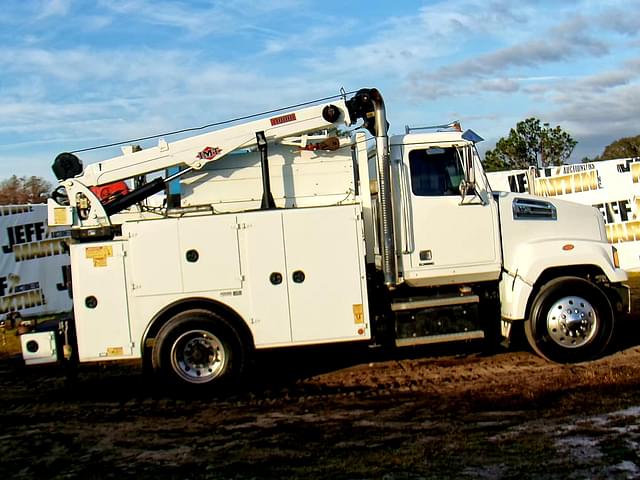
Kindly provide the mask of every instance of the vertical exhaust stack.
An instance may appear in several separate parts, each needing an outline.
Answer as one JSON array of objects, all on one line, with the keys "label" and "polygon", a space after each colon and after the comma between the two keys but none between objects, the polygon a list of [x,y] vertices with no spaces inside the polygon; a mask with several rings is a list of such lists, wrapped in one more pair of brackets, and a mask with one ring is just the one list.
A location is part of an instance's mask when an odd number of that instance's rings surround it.
[{"label": "vertical exhaust stack", "polygon": [[394,226],[392,204],[390,158],[388,132],[388,126],[384,102],[381,93],[376,89],[371,89],[371,96],[375,110],[375,132],[377,156],[378,183],[380,207],[380,213],[382,244],[381,252],[385,286],[391,287],[397,285],[397,273]]},{"label": "vertical exhaust stack", "polygon": [[378,89],[362,89],[349,101],[348,105],[352,118],[363,118],[364,126],[375,138],[376,142],[377,176],[380,210],[379,217],[381,237],[380,242],[384,280],[385,285],[391,288],[397,285],[397,264],[396,259],[394,225],[392,203],[390,159],[388,131],[388,126],[384,101]]}]

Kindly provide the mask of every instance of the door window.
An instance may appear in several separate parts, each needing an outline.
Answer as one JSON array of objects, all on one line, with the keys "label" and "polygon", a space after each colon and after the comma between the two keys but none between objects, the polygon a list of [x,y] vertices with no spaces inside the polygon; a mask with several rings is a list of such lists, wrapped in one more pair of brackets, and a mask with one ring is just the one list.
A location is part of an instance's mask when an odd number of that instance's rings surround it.
[{"label": "door window", "polygon": [[459,185],[463,178],[463,172],[455,148],[431,148],[412,150],[409,155],[412,191],[415,196],[438,196],[459,195]]}]

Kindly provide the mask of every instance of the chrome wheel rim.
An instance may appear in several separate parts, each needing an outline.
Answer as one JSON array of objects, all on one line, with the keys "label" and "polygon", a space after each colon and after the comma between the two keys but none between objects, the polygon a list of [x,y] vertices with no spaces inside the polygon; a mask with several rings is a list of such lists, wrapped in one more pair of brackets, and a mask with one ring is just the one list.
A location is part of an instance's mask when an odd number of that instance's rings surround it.
[{"label": "chrome wheel rim", "polygon": [[550,308],[547,315],[547,326],[548,332],[552,340],[559,345],[565,348],[579,348],[589,343],[596,333],[598,322],[597,312],[594,308],[588,301],[581,297],[575,296],[568,296],[558,299]]},{"label": "chrome wheel rim", "polygon": [[228,358],[222,343],[216,336],[205,330],[190,330],[179,336],[173,344],[171,352],[171,363],[174,371],[183,379],[190,383],[206,383],[221,375],[226,368]]}]

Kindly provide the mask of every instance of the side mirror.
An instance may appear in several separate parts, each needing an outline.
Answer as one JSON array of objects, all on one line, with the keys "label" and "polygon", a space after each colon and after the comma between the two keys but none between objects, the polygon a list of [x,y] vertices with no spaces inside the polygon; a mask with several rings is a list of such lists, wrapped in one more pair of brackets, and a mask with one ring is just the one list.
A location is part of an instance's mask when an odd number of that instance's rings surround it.
[{"label": "side mirror", "polygon": [[475,175],[474,161],[473,150],[471,146],[469,146],[464,148],[463,159],[464,157],[464,165],[465,177],[466,181],[475,187],[476,182]]},{"label": "side mirror", "polygon": [[460,191],[463,198],[467,193],[474,192],[476,183],[474,166],[473,147],[468,145],[457,149],[458,155],[460,159],[464,177],[460,185]]},{"label": "side mirror", "polygon": [[[463,149],[463,159],[465,176],[465,180],[475,186],[475,171],[473,165],[473,147],[470,145]],[[462,133],[461,137],[466,140],[470,142],[474,145],[480,142],[484,141],[484,139],[472,130],[469,129]]]},{"label": "side mirror", "polygon": [[467,195],[471,195],[475,198],[479,198],[481,204],[485,204],[483,197],[478,191],[476,181],[476,172],[474,162],[474,158],[475,149],[474,144],[470,144],[457,148],[458,155],[460,159],[464,177],[460,184],[461,204],[465,204],[465,198]]}]

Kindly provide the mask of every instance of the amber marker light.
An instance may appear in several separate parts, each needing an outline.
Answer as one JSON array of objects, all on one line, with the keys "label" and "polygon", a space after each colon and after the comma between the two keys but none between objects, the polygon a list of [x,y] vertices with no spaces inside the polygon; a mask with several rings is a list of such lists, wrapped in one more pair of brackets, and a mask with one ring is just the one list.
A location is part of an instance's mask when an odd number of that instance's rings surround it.
[{"label": "amber marker light", "polygon": [[614,265],[616,268],[620,268],[619,258],[617,249],[613,246],[612,247],[613,261]]},{"label": "amber marker light", "polygon": [[561,248],[565,251],[570,251],[574,249],[575,248],[573,244],[566,244]]}]

